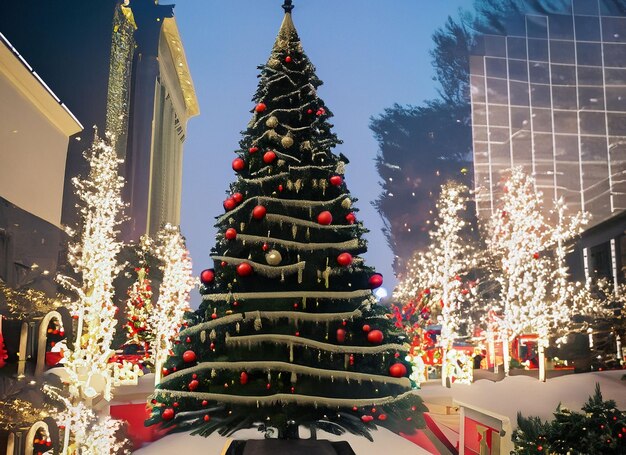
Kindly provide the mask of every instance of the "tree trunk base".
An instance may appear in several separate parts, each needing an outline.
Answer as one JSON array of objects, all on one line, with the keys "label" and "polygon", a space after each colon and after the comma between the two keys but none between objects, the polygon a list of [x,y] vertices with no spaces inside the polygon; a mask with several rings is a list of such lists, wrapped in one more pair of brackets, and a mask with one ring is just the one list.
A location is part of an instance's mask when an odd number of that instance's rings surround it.
[{"label": "tree trunk base", "polygon": [[304,440],[300,439],[294,440],[270,439],[260,440],[232,441],[224,453],[227,455],[355,455],[348,442],[343,441],[337,442],[333,442],[325,440]]}]

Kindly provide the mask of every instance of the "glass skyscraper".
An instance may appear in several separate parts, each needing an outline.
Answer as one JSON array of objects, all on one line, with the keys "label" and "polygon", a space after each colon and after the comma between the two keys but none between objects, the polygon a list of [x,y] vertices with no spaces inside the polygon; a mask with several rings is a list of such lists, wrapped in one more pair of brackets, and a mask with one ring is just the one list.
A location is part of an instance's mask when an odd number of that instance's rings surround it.
[{"label": "glass skyscraper", "polygon": [[498,186],[505,170],[514,166],[521,166],[535,177],[539,188],[543,192],[546,209],[551,208],[553,200],[563,197],[570,211],[584,210],[592,215],[591,224],[595,225],[626,209],[626,17],[619,17],[600,0],[573,0],[568,9],[559,14],[538,15],[530,14],[510,20],[503,34],[481,35],[470,58],[474,162],[478,213],[481,218],[489,217],[497,206]]}]

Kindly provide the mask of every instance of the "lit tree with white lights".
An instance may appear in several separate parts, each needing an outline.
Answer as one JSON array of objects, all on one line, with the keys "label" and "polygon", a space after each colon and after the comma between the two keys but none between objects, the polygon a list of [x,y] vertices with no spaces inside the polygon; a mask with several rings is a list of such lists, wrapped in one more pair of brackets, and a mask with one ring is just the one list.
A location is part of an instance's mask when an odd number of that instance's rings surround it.
[{"label": "lit tree with white lights", "polygon": [[[113,352],[111,348],[116,326],[113,280],[121,270],[116,258],[122,247],[122,242],[117,239],[117,229],[122,220],[123,202],[120,195],[125,180],[118,174],[121,161],[117,156],[109,136],[106,141],[96,135],[93,144],[84,154],[90,169],[89,174],[85,179],[73,178],[73,183],[80,201],[78,206],[81,219],[78,232],[68,231],[75,239],[69,246],[68,259],[77,276],[77,280],[66,276],[59,276],[59,282],[77,294],[77,299],[69,308],[78,318],[77,337],[74,350],[64,363],[70,380],[70,392],[74,396],[94,397],[97,392],[91,384],[93,378],[100,375],[109,387],[111,375],[108,360]],[[105,389],[105,398],[110,399],[110,387]]]},{"label": "lit tree with white lights", "polygon": [[467,276],[477,264],[476,251],[471,240],[470,225],[464,218],[469,197],[469,189],[464,185],[452,181],[441,186],[441,192],[436,205],[438,216],[434,223],[434,229],[429,233],[431,241],[427,251],[417,252],[411,260],[406,278],[398,286],[395,297],[402,301],[414,301],[419,300],[422,304],[419,311],[425,324],[432,320],[442,325],[438,344],[442,349],[442,384],[445,386],[453,371],[456,361],[452,352],[453,343],[459,336],[460,329],[469,322],[473,296],[472,283],[467,280]]},{"label": "lit tree with white lights", "polygon": [[188,308],[189,295],[195,284],[195,280],[192,275],[192,267],[191,260],[185,245],[185,240],[178,227],[167,224],[156,234],[154,241],[144,236],[142,242],[146,250],[150,250],[161,263],[160,267],[163,273],[163,279],[159,287],[159,296],[145,324],[152,340],[151,347],[151,354],[155,367],[155,383],[159,384],[161,377],[161,369],[163,362],[167,359],[175,339],[183,322],[183,317]]},{"label": "lit tree with white lights", "polygon": [[542,194],[536,190],[535,181],[519,168],[513,168],[502,186],[502,196],[499,209],[491,218],[489,228],[489,247],[497,266],[496,280],[501,287],[500,298],[501,306],[494,309],[500,314],[500,332],[503,343],[504,371],[508,375],[510,364],[509,343],[525,331],[531,330],[538,334],[540,380],[545,380],[545,352],[550,337],[564,332],[570,326],[573,315],[588,313],[591,308],[585,289],[579,284],[571,283],[565,259],[568,240],[580,233],[585,217],[581,214],[566,218],[563,201],[556,201],[555,221],[551,222],[542,214]]}]

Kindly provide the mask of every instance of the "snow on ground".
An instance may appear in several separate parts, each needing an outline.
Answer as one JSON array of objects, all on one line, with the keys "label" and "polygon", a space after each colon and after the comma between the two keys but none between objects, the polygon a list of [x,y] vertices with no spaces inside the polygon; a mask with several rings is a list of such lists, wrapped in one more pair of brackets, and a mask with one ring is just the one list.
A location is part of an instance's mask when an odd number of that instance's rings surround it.
[{"label": "snow on ground", "polygon": [[[498,382],[482,379],[470,385],[454,385],[449,389],[441,386],[439,380],[424,384],[419,393],[427,405],[451,405],[453,399],[508,417],[515,429],[517,412],[521,411],[525,416],[538,416],[545,420],[550,419],[559,403],[572,410],[579,411],[581,407],[594,392],[596,383],[599,383],[604,399],[614,399],[621,410],[626,409],[626,381],[620,380],[626,370],[610,371],[568,375],[549,379],[544,384],[535,378],[527,376],[513,376]],[[349,442],[357,455],[369,455],[375,453],[392,453],[396,455],[417,455],[430,453],[384,428],[372,433],[374,440],[373,444],[364,438],[351,435],[337,436],[319,432],[318,439],[345,440]],[[139,455],[166,454],[197,451],[206,455],[220,455],[228,439],[215,434],[207,438],[181,433],[165,437],[135,452]],[[262,434],[254,430],[241,430],[235,434],[234,439],[262,439]]]},{"label": "snow on ground", "polygon": [[[318,432],[318,439],[325,439],[333,441],[348,441],[357,455],[369,455],[379,453],[393,453],[393,455],[425,455],[430,453],[411,442],[381,427],[378,431],[371,432],[375,442],[371,442],[367,439],[349,434],[337,436],[323,432]],[[214,433],[207,438],[199,436],[191,436],[188,432],[170,435],[134,452],[136,455],[181,454],[200,453],[204,455],[220,455],[228,439]],[[231,439],[262,439],[262,434],[255,429],[238,431]]]},{"label": "snow on ground", "polygon": [[425,383],[419,393],[426,403],[447,405],[453,399],[508,417],[514,429],[517,425],[517,412],[521,411],[524,416],[538,416],[545,420],[551,419],[559,403],[573,411],[580,411],[581,407],[594,392],[596,383],[600,384],[602,395],[605,400],[611,399],[615,400],[619,409],[626,410],[626,380],[620,380],[626,374],[626,370],[609,371],[573,374],[552,378],[543,383],[529,376],[512,376],[498,382],[482,379],[470,385],[454,385],[449,389],[442,387],[439,381]]}]

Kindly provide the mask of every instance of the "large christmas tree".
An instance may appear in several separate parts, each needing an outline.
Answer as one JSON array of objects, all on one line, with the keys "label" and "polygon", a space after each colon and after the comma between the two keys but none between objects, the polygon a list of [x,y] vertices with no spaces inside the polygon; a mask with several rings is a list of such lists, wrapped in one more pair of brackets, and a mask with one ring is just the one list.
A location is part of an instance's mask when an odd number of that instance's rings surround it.
[{"label": "large christmas tree", "polygon": [[160,422],[174,430],[196,429],[196,433],[207,435],[217,430],[224,434],[255,426],[265,429],[275,428],[281,438],[295,438],[300,425],[340,433],[346,430],[369,437],[369,431],[379,424],[407,434],[422,425],[423,402],[411,390],[405,340],[373,296],[372,289],[382,285],[382,278],[358,256],[366,251],[365,229],[355,218],[352,198],[343,180],[345,157],[331,152],[339,142],[328,120],[333,115],[316,93],[322,83],[304,52],[291,18],[291,2],[286,2],[284,19],[267,65],[260,66],[260,81],[254,100],[253,116],[245,132],[232,167],[238,175],[224,204],[226,213],[217,218],[217,242],[211,253],[215,266],[201,273],[203,303],[182,332],[163,370],[164,378],[155,393],[150,423]]}]

